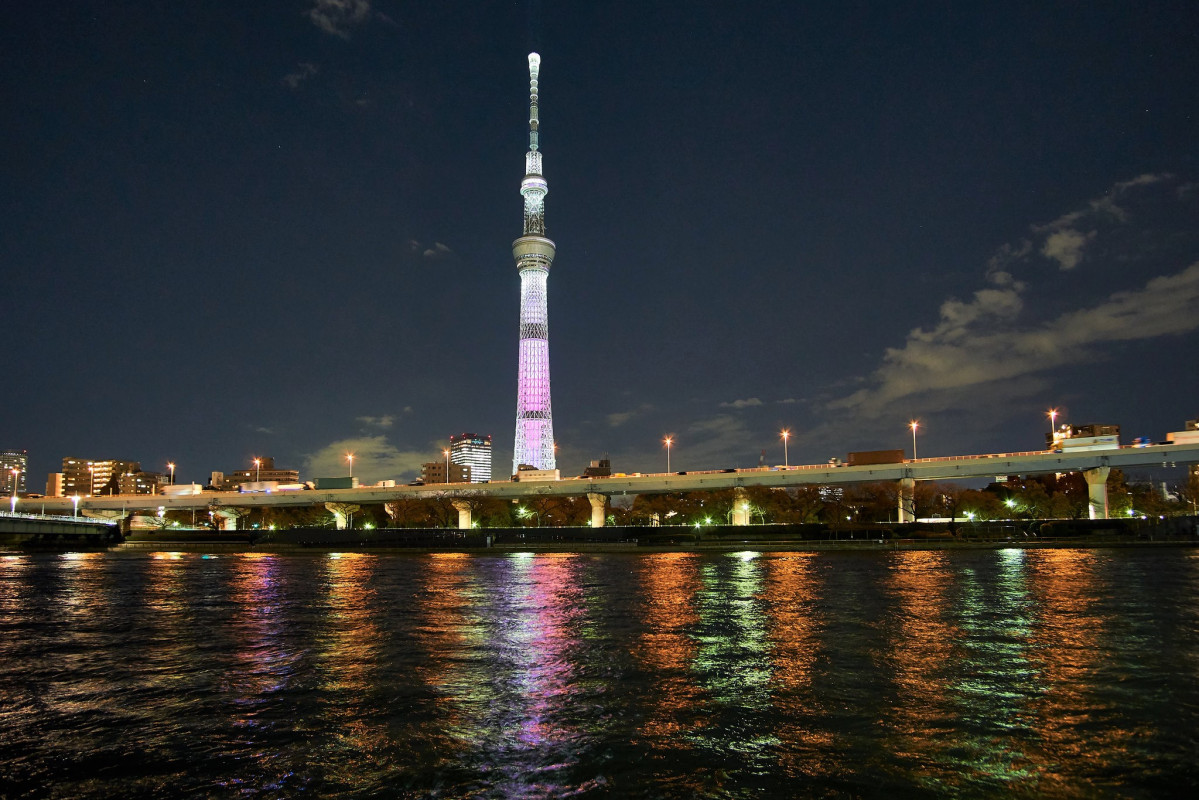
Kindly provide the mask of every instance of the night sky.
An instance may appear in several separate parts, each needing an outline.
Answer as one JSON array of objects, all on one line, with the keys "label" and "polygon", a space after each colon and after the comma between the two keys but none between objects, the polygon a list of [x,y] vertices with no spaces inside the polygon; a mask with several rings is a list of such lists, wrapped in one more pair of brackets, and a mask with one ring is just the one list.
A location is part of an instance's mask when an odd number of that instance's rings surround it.
[{"label": "night sky", "polygon": [[410,479],[459,432],[493,435],[497,478],[509,471],[515,425],[519,282],[510,248],[521,229],[530,49],[541,53],[541,142],[548,184],[547,233],[559,246],[548,284],[554,428],[564,476],[608,454],[616,471],[664,471],[663,435],[673,434],[675,471],[783,463],[780,429],[790,428],[789,462],[816,463],[860,449],[912,448],[908,420],[919,419],[919,456],[1041,449],[1051,406],[1069,423],[1120,423],[1125,441],[1144,435],[1159,440],[1199,415],[1199,89],[1199,3],[955,3],[401,2],[394,0],[79,2],[12,5],[1,33],[0,289],[4,321],[0,447],[29,449],[32,492],[65,456],[138,460],[151,471],[176,461],[178,483],[245,468],[260,455],[311,478],[345,474],[348,451],[362,480]]}]

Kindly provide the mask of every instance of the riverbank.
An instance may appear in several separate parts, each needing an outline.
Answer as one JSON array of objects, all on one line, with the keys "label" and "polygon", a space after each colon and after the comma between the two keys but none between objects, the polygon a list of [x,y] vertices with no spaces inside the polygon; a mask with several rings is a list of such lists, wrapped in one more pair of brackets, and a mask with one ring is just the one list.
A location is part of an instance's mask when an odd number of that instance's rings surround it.
[{"label": "riverbank", "polygon": [[585,528],[400,529],[348,530],[304,528],[275,531],[166,530],[133,532],[120,543],[46,538],[8,546],[18,550],[102,550],[120,552],[264,553],[333,552],[445,553],[454,552],[493,554],[536,552],[592,552],[601,553],[781,551],[798,552],[835,551],[1163,547],[1190,547],[1199,545],[1199,528],[1195,517],[1160,520],[1065,520],[971,524],[925,523],[906,525],[773,525],[686,527],[682,526]]},{"label": "riverbank", "polygon": [[352,546],[237,543],[233,542],[137,541],[97,549],[113,552],[216,554],[305,554],[354,553],[400,555],[419,555],[454,553],[477,555],[508,555],[521,553],[598,554],[629,554],[703,552],[827,552],[1037,549],[1193,548],[1199,546],[1195,540],[1133,540],[1111,539],[1081,540],[1064,540],[985,542],[979,541],[933,542],[919,540],[803,542],[729,542],[674,544],[600,543],[596,542],[507,544],[468,548],[388,546]]}]

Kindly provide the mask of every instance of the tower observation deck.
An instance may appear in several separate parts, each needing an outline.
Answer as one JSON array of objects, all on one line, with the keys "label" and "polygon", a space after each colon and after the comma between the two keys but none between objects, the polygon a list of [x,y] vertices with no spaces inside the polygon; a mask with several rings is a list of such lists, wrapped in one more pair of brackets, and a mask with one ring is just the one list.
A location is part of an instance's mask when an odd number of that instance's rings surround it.
[{"label": "tower observation deck", "polygon": [[524,234],[513,242],[512,250],[520,277],[521,293],[519,339],[517,415],[513,460],[513,473],[523,464],[539,469],[556,468],[552,422],[548,338],[547,285],[549,270],[556,251],[555,243],[545,236],[544,199],[549,187],[542,173],[542,155],[539,149],[538,81],[540,57],[536,52],[528,55],[530,83],[529,149],[525,158],[525,172],[520,191],[524,200]]}]

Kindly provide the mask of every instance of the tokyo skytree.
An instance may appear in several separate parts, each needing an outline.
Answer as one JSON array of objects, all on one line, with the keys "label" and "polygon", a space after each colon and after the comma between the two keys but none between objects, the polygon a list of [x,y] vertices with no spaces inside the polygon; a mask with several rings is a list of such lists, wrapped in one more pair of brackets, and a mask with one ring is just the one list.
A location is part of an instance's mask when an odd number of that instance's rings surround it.
[{"label": "tokyo skytree", "polygon": [[555,469],[555,459],[551,404],[548,338],[547,283],[549,271],[556,249],[554,242],[545,237],[544,198],[549,188],[542,174],[542,155],[539,150],[538,83],[540,57],[536,52],[528,55],[530,80],[529,150],[525,158],[525,174],[520,190],[524,200],[524,234],[513,242],[513,251],[521,281],[517,413],[513,465],[514,474],[522,464],[539,469]]}]

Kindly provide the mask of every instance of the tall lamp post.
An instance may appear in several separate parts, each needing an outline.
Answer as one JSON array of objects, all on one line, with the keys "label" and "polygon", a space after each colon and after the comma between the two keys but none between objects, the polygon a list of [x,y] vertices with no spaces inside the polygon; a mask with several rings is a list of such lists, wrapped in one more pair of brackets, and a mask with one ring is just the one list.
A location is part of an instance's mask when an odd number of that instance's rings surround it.
[{"label": "tall lamp post", "polygon": [[346,457],[349,467],[349,473],[348,477],[352,480],[353,474],[353,467],[354,453],[347,453]]},{"label": "tall lamp post", "polygon": [[256,458],[252,460],[256,470],[255,477],[255,483],[260,482],[260,475],[261,459]]},{"label": "tall lamp post", "polygon": [[919,425],[918,421],[914,420],[909,423],[909,425],[912,432],[913,448],[913,461],[917,460],[917,452],[916,435]]},{"label": "tall lamp post", "polygon": [[167,464],[170,474],[170,485],[174,486],[175,480],[175,469],[176,465],[172,461]]},{"label": "tall lamp post", "polygon": [[11,508],[11,512],[15,514],[15,508],[17,501],[18,477],[20,472],[18,468],[12,468],[11,472],[12,474],[12,485]]},{"label": "tall lamp post", "polygon": [[1050,433],[1049,446],[1052,448],[1056,438],[1056,417],[1058,414],[1058,409],[1050,409],[1047,414],[1050,420]]},{"label": "tall lamp post", "polygon": [[784,445],[784,455],[785,469],[789,469],[788,440],[791,432],[785,428],[781,433]]},{"label": "tall lamp post", "polygon": [[445,458],[445,464],[446,478],[445,482],[448,484],[451,483],[450,468],[450,449],[444,449],[443,454]]},{"label": "tall lamp post", "polygon": [[667,459],[667,473],[671,472],[670,458],[671,454],[671,447],[673,443],[672,437],[668,436],[664,438],[664,444],[666,449]]},{"label": "tall lamp post", "polygon": [[77,492],[72,498],[74,505],[74,516],[78,518],[78,508],[80,500],[80,496]]}]

